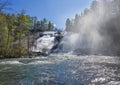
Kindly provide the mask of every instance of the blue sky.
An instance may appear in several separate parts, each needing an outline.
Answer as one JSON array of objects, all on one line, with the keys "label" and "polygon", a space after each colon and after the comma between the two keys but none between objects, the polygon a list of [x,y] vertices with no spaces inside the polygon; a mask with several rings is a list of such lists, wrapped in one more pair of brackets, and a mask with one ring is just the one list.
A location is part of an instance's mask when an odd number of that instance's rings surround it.
[{"label": "blue sky", "polygon": [[19,12],[23,9],[25,10],[27,15],[34,16],[35,16],[40,20],[44,18],[53,22],[57,25],[55,26],[62,29],[65,27],[65,22],[67,18],[72,18],[70,19],[74,18],[74,17],[76,13],[80,14],[85,8],[89,8],[91,1],[92,0],[10,0],[12,4],[12,8],[14,13],[21,13]]}]

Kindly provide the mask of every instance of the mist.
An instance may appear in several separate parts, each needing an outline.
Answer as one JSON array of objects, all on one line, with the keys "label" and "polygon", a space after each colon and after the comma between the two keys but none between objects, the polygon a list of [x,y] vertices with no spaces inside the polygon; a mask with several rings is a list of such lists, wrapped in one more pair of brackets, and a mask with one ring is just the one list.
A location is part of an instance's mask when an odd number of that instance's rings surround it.
[{"label": "mist", "polygon": [[113,55],[118,55],[119,53],[119,47],[120,49],[119,41],[120,33],[119,24],[120,18],[118,18],[120,15],[120,14],[118,11],[119,8],[116,8],[120,5],[119,4],[115,2],[119,2],[119,0],[100,0],[98,1],[94,0],[91,5],[91,8],[89,9],[86,8],[84,11],[84,13],[81,13],[81,15],[76,14],[75,19],[69,20],[71,19],[67,19],[66,22],[66,30],[67,32],[64,37],[60,45],[62,48],[62,50],[72,51],[82,53],[96,54]]}]

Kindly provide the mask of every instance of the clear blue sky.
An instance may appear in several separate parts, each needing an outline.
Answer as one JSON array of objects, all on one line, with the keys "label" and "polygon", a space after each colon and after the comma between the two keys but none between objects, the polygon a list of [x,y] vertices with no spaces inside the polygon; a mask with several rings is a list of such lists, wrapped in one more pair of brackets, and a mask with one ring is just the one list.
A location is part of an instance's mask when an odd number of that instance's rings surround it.
[{"label": "clear blue sky", "polygon": [[53,22],[57,25],[55,26],[59,28],[64,28],[65,26],[65,22],[67,18],[72,18],[70,19],[74,18],[74,17],[76,13],[80,14],[85,8],[89,8],[91,1],[92,0],[10,0],[10,1],[12,4],[12,8],[14,11],[12,12],[21,13],[19,12],[23,9],[25,10],[27,15],[34,16],[35,16],[40,20],[44,18]]}]

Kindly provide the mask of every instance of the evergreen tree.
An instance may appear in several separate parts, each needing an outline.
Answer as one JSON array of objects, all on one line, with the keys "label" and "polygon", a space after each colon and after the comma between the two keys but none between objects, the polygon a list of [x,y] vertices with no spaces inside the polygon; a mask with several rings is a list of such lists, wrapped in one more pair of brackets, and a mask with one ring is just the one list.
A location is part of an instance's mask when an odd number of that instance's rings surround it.
[{"label": "evergreen tree", "polygon": [[89,9],[87,7],[84,11],[84,15],[87,15],[89,13]]},{"label": "evergreen tree", "polygon": [[[22,13],[17,15],[17,22],[18,24],[17,24],[17,36],[19,41],[18,48],[19,50],[18,53],[19,53],[19,57],[21,57],[23,53],[24,54],[25,53],[25,50],[22,49],[25,47],[23,45],[25,43],[21,42],[21,39],[24,38],[28,33],[30,27],[30,17],[29,16],[26,16],[24,15],[24,11],[21,12]],[[24,53],[23,52],[24,52]]]},{"label": "evergreen tree", "polygon": [[73,25],[74,30],[72,31],[77,32],[79,30],[80,26],[80,17],[77,13],[75,16],[74,23],[74,27]]},{"label": "evergreen tree", "polygon": [[69,18],[66,20],[66,30],[67,32],[71,32],[73,28],[71,27],[73,27],[72,23]]},{"label": "evergreen tree", "polygon": [[52,31],[54,28],[53,22],[52,24],[49,20],[48,27],[48,31]]},{"label": "evergreen tree", "polygon": [[97,0],[93,0],[91,6],[90,10],[91,9],[92,10],[96,10],[98,5],[98,1]]}]

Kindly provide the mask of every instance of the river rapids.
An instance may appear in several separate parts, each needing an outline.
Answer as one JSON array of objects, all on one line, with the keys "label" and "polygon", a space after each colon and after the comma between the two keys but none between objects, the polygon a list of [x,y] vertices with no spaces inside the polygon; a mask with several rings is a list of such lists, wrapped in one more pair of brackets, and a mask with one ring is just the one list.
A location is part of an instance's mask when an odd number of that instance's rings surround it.
[{"label": "river rapids", "polygon": [[120,85],[120,58],[118,57],[111,56],[93,55],[80,55],[66,54],[60,53],[62,54],[52,54],[46,57],[42,56],[44,57],[26,58],[12,59],[8,59],[0,60],[0,85]]}]

